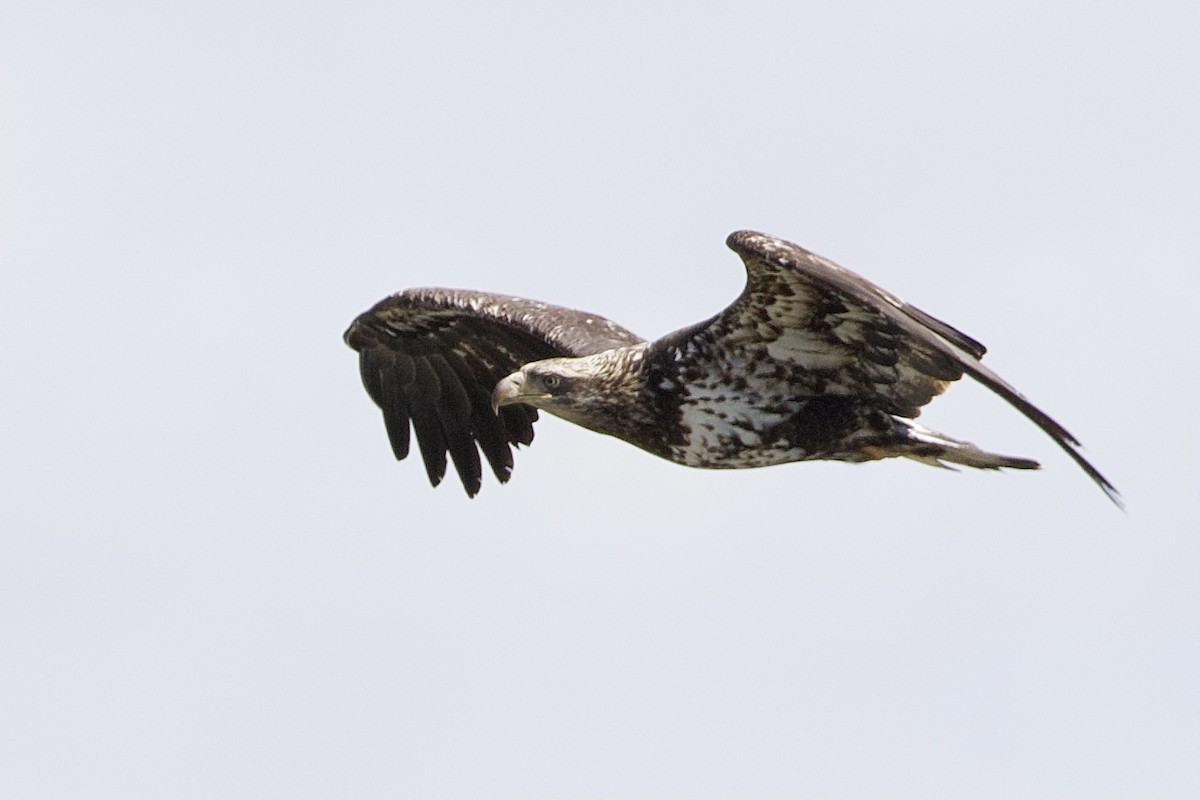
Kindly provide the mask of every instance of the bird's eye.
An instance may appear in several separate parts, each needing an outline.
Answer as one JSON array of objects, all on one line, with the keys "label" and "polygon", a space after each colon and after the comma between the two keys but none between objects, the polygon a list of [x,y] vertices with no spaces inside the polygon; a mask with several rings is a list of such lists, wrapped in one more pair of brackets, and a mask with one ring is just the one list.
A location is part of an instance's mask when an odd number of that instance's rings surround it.
[{"label": "bird's eye", "polygon": [[561,382],[561,378],[557,375],[551,374],[543,375],[543,385],[548,389],[552,390],[558,388]]}]

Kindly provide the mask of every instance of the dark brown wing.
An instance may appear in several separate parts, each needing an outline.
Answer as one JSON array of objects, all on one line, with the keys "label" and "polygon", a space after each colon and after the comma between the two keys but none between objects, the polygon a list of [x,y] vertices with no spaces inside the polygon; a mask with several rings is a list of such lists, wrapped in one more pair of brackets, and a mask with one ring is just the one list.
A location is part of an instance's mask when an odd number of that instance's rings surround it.
[{"label": "dark brown wing", "polygon": [[817,394],[839,394],[859,397],[893,414],[915,418],[919,408],[965,372],[998,394],[1046,432],[1119,506],[1117,489],[1079,452],[1079,441],[980,361],[986,349],[978,342],[832,262],[791,243],[760,233],[742,231],[731,234],[726,243],[744,260],[748,276],[747,287],[733,305],[707,323],[694,329],[694,358],[770,362],[786,381]]},{"label": "dark brown wing", "polygon": [[537,411],[521,404],[503,407],[497,417],[489,402],[497,381],[529,362],[547,358],[584,356],[643,341],[640,337],[600,316],[526,299],[479,292],[434,288],[410,289],[385,299],[354,320],[344,337],[347,344],[360,353],[361,378],[368,393],[381,409],[395,458],[404,460],[409,451],[411,422],[430,482],[435,486],[444,478],[448,452],[468,494],[473,497],[481,489],[481,450],[499,481],[508,481],[513,465],[511,445],[531,443]]}]

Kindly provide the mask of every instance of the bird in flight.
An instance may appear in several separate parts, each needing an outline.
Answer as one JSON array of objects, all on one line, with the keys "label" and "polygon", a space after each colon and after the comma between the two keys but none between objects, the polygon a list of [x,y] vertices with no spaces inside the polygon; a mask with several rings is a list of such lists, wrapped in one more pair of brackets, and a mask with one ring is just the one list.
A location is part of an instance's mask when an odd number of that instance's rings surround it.
[{"label": "bird in flight", "polygon": [[482,488],[482,455],[501,484],[512,476],[512,446],[531,444],[539,410],[625,441],[672,462],[700,468],[736,469],[812,460],[861,462],[900,456],[935,466],[961,465],[985,469],[1038,469],[1035,460],[988,452],[915,423],[921,408],[965,373],[995,392],[1049,435],[1118,506],[1118,490],[1081,454],[1078,440],[981,362],[984,345],[829,260],[776,237],[751,231],[731,233],[726,244],[745,261],[746,288],[727,309],[708,319],[650,342],[599,315],[507,295],[440,288],[413,288],[386,298],[354,320],[343,338],[359,355],[363,385],[381,411],[395,458],[405,459],[414,433],[431,485],[439,485],[451,460],[469,497]]}]

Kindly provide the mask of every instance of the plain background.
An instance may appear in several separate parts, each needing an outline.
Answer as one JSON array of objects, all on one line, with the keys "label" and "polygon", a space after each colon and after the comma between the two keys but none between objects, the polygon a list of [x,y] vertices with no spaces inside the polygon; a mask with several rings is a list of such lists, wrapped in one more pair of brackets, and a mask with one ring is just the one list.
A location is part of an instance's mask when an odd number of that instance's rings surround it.
[{"label": "plain background", "polygon": [[[1195,334],[1200,193],[1200,7],[1193,2],[841,3],[15,3],[0,10],[0,793],[13,798],[1200,797],[1200,473]],[[353,316],[393,290],[431,284],[498,290],[592,310],[653,337],[716,313],[741,290],[742,264],[721,242],[741,227],[770,231],[831,257],[989,344],[988,363],[1079,436],[1128,501],[1123,515],[1031,423],[977,386],[957,385],[921,421],[989,448],[1042,459],[1041,473],[950,473],[907,463],[803,464],[734,473],[692,471],[546,418],[506,487],[490,479],[472,502],[453,478],[431,490],[417,460],[396,464],[341,334]]]}]

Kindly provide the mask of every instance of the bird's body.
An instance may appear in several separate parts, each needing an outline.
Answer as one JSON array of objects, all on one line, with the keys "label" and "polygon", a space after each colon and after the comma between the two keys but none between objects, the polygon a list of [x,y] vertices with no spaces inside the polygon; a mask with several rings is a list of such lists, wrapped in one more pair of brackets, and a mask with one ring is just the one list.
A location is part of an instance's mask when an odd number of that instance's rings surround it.
[{"label": "bird's body", "polygon": [[448,452],[470,496],[481,488],[480,450],[502,483],[512,474],[511,445],[531,443],[537,408],[598,432],[612,435],[675,463],[704,468],[743,468],[819,459],[858,462],[900,455],[934,465],[952,463],[981,468],[1037,468],[1037,461],[989,453],[913,423],[925,403],[966,372],[993,390],[1041,427],[1115,500],[1116,490],[1077,450],[1077,440],[981,363],[984,346],[844,269],[793,244],[762,234],[744,231],[730,235],[728,243],[746,262],[748,285],[733,305],[713,318],[649,342],[600,316],[519,298],[462,290],[418,289],[392,295],[354,321],[345,341],[359,352],[364,385],[381,409],[397,459],[408,454],[410,420],[432,484],[442,480]]}]

